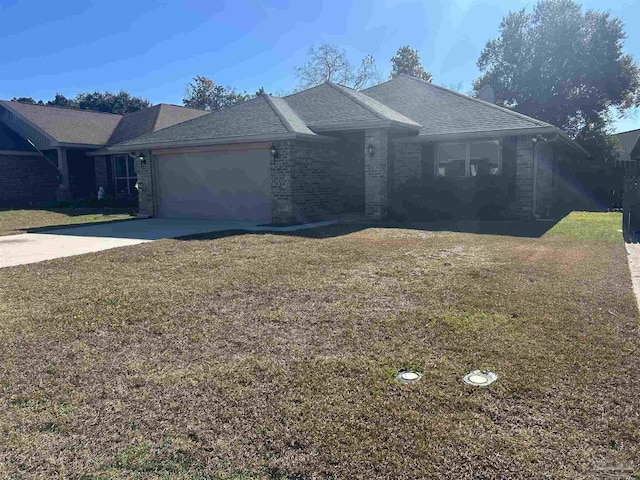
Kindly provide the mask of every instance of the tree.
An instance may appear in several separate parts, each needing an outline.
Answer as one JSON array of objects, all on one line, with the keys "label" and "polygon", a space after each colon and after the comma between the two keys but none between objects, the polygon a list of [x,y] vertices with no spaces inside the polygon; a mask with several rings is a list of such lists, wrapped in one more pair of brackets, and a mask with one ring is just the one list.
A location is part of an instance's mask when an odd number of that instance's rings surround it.
[{"label": "tree", "polygon": [[244,93],[239,93],[234,89],[230,87],[226,88],[216,84],[209,78],[202,76],[196,76],[193,81],[187,86],[183,103],[187,107],[204,110],[217,110],[243,102],[251,97]]},{"label": "tree", "polygon": [[364,57],[357,68],[349,61],[344,50],[332,45],[324,44],[316,48],[310,48],[308,52],[308,59],[304,65],[295,69],[299,82],[299,89],[306,89],[330,81],[344,85],[359,90],[380,81],[374,58],[370,54]]},{"label": "tree", "polygon": [[37,104],[41,105],[44,103],[41,101],[36,102],[32,97],[15,97],[11,100],[17,102],[36,105]]},{"label": "tree", "polygon": [[81,93],[77,95],[75,101],[80,109],[84,109],[117,114],[124,114],[133,112],[152,106],[149,101],[140,97],[135,97],[124,91],[121,91],[117,94],[106,92],[102,93],[98,92],[88,93]]},{"label": "tree", "polygon": [[631,56],[623,53],[624,32],[622,22],[608,13],[589,10],[583,12],[582,7],[573,0],[541,0],[535,5],[532,14],[522,10],[509,13],[502,21],[499,28],[500,36],[487,42],[477,63],[482,75],[473,83],[476,93],[485,85],[493,87],[497,103],[562,128],[577,139],[598,149],[607,147],[602,139],[615,111],[622,115],[627,108],[640,103],[640,70]]},{"label": "tree", "polygon": [[402,74],[409,75],[424,80],[428,82],[432,82],[432,74],[424,70],[424,69],[420,62],[418,51],[416,49],[412,49],[408,44],[399,48],[395,56],[391,57],[392,70],[390,76],[392,78],[397,77]]},{"label": "tree", "polygon": [[68,107],[75,108],[79,108],[78,103],[75,99],[66,98],[63,94],[56,93],[54,100],[48,101],[45,105],[53,106]]}]

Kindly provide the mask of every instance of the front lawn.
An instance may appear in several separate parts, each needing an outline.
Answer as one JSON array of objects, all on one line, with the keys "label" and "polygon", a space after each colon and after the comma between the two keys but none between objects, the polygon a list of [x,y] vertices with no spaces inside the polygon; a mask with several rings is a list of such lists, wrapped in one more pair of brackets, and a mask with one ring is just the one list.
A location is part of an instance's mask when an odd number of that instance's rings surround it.
[{"label": "front lawn", "polygon": [[82,224],[102,222],[135,218],[132,209],[121,208],[117,209],[79,208],[68,208],[66,209],[22,209],[0,210],[0,236],[20,233],[24,233],[31,229],[38,229],[44,227],[76,225]]},{"label": "front lawn", "polygon": [[[638,322],[622,235],[614,241],[571,236],[590,215],[568,218],[558,227],[569,234],[538,239],[386,228],[352,231],[339,225],[307,234],[202,236],[186,240],[168,240],[0,270],[0,477],[239,479],[383,478],[541,478],[587,478],[599,468],[631,466],[640,456],[640,398],[636,382],[640,368]],[[462,385],[461,376],[476,368],[496,371],[498,381],[485,389]],[[424,373],[419,383],[404,385],[392,378],[404,366]]]}]

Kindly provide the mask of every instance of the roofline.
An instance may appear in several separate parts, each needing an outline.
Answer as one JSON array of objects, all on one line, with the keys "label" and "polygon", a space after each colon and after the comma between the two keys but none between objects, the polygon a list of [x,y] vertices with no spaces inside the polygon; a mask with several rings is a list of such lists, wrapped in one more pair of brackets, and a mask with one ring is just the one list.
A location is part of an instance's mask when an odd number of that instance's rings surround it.
[{"label": "roofline", "polygon": [[125,145],[119,144],[96,151],[91,153],[91,156],[100,155],[104,155],[142,150],[149,150],[187,146],[202,146],[226,144],[247,143],[266,141],[273,141],[299,139],[314,140],[326,142],[335,142],[333,138],[314,134],[286,133],[288,134],[270,135],[257,135],[229,136],[216,139],[201,139],[184,141],[176,141],[160,142],[143,144]]},{"label": "roofline", "polygon": [[6,155],[27,156],[41,156],[40,152],[34,151],[10,150],[6,150],[0,149],[0,155]]},{"label": "roofline", "polygon": [[398,120],[392,120],[388,117],[381,114],[361,100],[357,95],[352,92],[350,88],[327,81],[326,83],[333,88],[356,103],[361,107],[368,111],[382,121],[388,121],[403,125],[412,126],[418,130],[423,127],[418,123],[387,105],[373,98],[366,96],[375,102],[377,102],[401,116],[411,120],[413,123],[402,122]]},{"label": "roofline", "polygon": [[553,125],[515,111],[478,98],[463,94],[459,92],[427,82],[424,80],[404,74],[401,74],[402,77],[406,77],[426,84],[436,88],[466,99],[472,100],[473,101],[513,115],[531,122],[539,124],[541,126],[549,126],[553,127]]},{"label": "roofline", "polygon": [[[23,105],[38,107],[43,107],[48,108],[69,110],[73,111],[88,112],[97,114],[108,115],[123,117],[123,114],[117,114],[109,112],[103,112],[94,110],[77,108],[73,107],[66,107],[58,105],[34,104],[24,102],[20,102],[12,100],[0,100],[0,103],[6,104],[7,103],[19,103]],[[134,111],[130,113],[135,113]]]},{"label": "roofline", "polygon": [[610,135],[614,136],[628,133],[637,132],[635,131],[640,131],[640,128],[636,128],[638,129],[627,130],[629,131],[617,132]]},{"label": "roofline", "polygon": [[[49,140],[54,148],[60,145],[60,143],[57,139],[37,125],[26,118],[22,114],[11,107],[12,106],[6,105],[11,101],[0,101],[0,105],[2,105],[30,125],[36,130],[49,139]],[[19,103],[18,101],[14,103]]]},{"label": "roofline", "polygon": [[267,95],[262,95],[266,102],[279,119],[288,132],[295,133],[296,131],[293,125],[280,110],[271,99],[270,95],[266,94]]},{"label": "roofline", "polygon": [[442,141],[494,137],[520,136],[523,135],[533,135],[547,133],[557,134],[560,139],[570,146],[584,155],[590,158],[590,154],[579,144],[560,129],[550,125],[530,128],[490,130],[471,132],[463,132],[450,134],[420,135],[413,137],[403,137],[395,139],[392,141],[415,142]]},{"label": "roofline", "polygon": [[335,123],[327,125],[319,125],[307,124],[308,128],[314,131],[322,132],[326,131],[347,130],[363,130],[371,128],[381,128],[398,127],[411,130],[416,132],[420,132],[420,127],[415,126],[401,122],[390,120],[382,120],[378,121],[356,122]]}]

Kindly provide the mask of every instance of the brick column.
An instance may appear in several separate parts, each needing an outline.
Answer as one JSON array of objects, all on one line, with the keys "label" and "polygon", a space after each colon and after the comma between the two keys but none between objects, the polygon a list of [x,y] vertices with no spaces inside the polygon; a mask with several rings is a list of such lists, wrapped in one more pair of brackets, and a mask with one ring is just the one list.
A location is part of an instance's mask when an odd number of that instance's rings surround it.
[{"label": "brick column", "polygon": [[72,196],[70,188],[70,182],[66,148],[59,147],[57,150],[57,154],[58,174],[60,178],[60,182],[56,197],[58,201],[65,200],[70,200]]},{"label": "brick column", "polygon": [[[387,216],[389,195],[388,169],[389,161],[388,129],[372,129],[365,131],[365,216],[368,218],[378,220],[383,219]],[[370,147],[373,147],[373,154],[370,153]]]},{"label": "brick column", "polygon": [[516,179],[515,200],[511,209],[513,214],[522,217],[530,217],[533,213],[534,168],[534,144],[532,137],[524,136],[517,137],[516,152]]},{"label": "brick column", "polygon": [[273,143],[276,155],[271,157],[270,163],[271,183],[271,222],[277,224],[285,224],[294,222],[292,186],[292,163],[294,154],[292,141],[282,141]]},{"label": "brick column", "polygon": [[155,209],[153,170],[153,166],[154,158],[148,150],[142,153],[144,161],[140,158],[141,155],[137,153],[135,159],[135,167],[137,176],[138,194],[138,217],[145,218],[152,217],[156,214]]}]

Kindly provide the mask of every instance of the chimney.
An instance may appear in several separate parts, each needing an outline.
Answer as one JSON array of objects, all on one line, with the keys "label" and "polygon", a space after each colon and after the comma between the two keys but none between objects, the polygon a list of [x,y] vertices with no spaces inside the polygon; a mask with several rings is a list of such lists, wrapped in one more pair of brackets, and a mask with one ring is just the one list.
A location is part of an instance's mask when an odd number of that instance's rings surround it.
[{"label": "chimney", "polygon": [[495,103],[495,92],[493,88],[489,85],[485,85],[480,89],[479,94],[479,98],[484,101],[491,103]]}]

